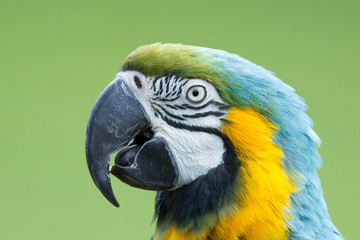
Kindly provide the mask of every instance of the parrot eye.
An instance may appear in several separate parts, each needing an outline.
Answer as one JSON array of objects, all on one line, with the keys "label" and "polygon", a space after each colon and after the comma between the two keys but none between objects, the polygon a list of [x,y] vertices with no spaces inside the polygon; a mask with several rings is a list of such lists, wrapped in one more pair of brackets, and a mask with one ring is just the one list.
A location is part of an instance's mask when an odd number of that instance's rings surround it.
[{"label": "parrot eye", "polygon": [[191,87],[187,92],[186,96],[189,101],[194,103],[198,103],[204,100],[206,96],[206,91],[205,87],[198,85]]}]

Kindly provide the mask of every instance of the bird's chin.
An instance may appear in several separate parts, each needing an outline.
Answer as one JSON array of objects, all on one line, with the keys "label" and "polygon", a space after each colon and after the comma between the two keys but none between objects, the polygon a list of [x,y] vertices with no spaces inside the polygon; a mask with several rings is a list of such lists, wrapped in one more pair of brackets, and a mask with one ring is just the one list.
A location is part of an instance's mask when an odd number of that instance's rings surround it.
[{"label": "bird's chin", "polygon": [[148,129],[136,136],[131,144],[118,152],[115,158],[115,165],[112,166],[110,172],[112,174],[122,181],[134,187],[150,190],[168,190],[174,187],[178,178],[178,172],[176,163],[166,141],[161,138],[154,138],[154,133],[149,129]]},{"label": "bird's chin", "polygon": [[134,177],[134,175],[139,175],[140,171],[139,166],[136,159],[143,145],[148,142],[153,138],[154,134],[150,129],[146,129],[146,130],[135,137],[128,146],[120,150],[116,155],[115,160],[115,164],[111,168],[110,173],[122,181],[134,187],[151,190],[158,190],[153,187],[155,186],[150,186],[146,181],[142,181],[138,178]]},{"label": "bird's chin", "polygon": [[144,144],[152,139],[154,135],[150,128],[149,128],[135,137],[133,141],[126,147],[122,149],[116,154],[115,161],[115,165],[119,166],[120,167],[125,167],[133,165],[136,155]]}]

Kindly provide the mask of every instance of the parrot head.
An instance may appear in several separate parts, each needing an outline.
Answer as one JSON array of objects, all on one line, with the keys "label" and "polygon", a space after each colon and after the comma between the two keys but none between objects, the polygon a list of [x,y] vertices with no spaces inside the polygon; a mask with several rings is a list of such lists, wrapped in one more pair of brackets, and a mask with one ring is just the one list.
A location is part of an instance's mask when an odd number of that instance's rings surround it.
[{"label": "parrot head", "polygon": [[[328,215],[316,169],[320,167],[321,160],[317,150],[320,140],[312,129],[311,119],[304,113],[306,106],[301,98],[295,94],[293,89],[284,83],[271,72],[236,55],[224,51],[178,44],[162,44],[158,43],[138,48],[126,58],[117,76],[100,95],[94,106],[89,118],[86,137],[86,158],[92,179],[104,196],[115,206],[119,206],[111,187],[109,174],[134,187],[157,191],[156,206],[157,226],[154,239],[290,239],[297,237],[305,239],[319,233],[319,228],[325,234],[330,233],[341,236],[332,224]],[[116,154],[114,165],[110,167],[110,156]]]}]

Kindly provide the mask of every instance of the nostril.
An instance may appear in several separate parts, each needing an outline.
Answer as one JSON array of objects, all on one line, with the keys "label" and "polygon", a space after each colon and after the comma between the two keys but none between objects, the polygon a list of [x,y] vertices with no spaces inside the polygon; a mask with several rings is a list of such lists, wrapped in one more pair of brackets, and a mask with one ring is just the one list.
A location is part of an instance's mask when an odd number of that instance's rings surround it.
[{"label": "nostril", "polygon": [[115,165],[124,166],[124,167],[129,166],[131,166],[134,162],[135,157],[137,153],[140,149],[140,146],[138,145],[133,145],[118,152],[115,158]]},{"label": "nostril", "polygon": [[134,81],[137,87],[140,89],[142,88],[142,84],[138,76],[135,75],[134,77]]}]

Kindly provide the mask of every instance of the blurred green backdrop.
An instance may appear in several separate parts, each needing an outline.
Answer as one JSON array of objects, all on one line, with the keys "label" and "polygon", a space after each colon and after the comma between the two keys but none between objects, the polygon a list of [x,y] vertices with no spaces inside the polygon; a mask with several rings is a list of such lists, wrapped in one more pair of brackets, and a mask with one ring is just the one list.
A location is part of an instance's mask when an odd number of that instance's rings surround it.
[{"label": "blurred green backdrop", "polygon": [[1,158],[0,179],[0,239],[149,239],[155,226],[152,222],[155,193],[131,188],[113,178],[113,187],[121,206],[118,210],[108,203],[93,184],[87,169],[84,151],[85,132],[88,116],[97,97],[104,88],[114,77],[123,59],[139,45],[157,42],[173,42],[222,49],[238,54],[273,71],[305,98],[309,108],[308,112],[315,122],[315,129],[323,141],[320,151],[325,164],[319,173],[332,219],[346,239],[357,239],[358,234],[355,230],[359,222],[360,189],[359,185],[360,161],[359,153],[360,117],[359,77],[360,5],[358,1],[186,1],[121,1],[117,0],[93,1],[48,0],[36,1],[17,1],[1,0],[0,5],[0,149]]}]

